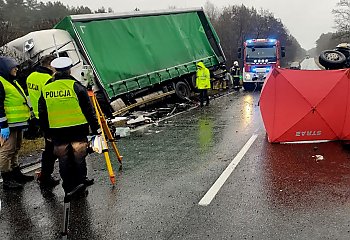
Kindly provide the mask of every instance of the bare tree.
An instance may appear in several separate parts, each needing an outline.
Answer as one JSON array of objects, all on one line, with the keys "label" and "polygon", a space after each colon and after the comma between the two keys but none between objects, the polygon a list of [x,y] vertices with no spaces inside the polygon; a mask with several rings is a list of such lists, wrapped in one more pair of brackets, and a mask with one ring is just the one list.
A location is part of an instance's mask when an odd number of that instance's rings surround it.
[{"label": "bare tree", "polygon": [[335,18],[334,23],[335,21],[337,33],[336,34],[338,38],[343,38],[350,39],[350,0],[340,0],[337,4],[337,8],[332,10],[333,15],[334,13]]},{"label": "bare tree", "polygon": [[253,38],[275,38],[280,40],[283,46],[287,46],[287,56],[283,59],[282,64],[287,64],[288,61],[294,61],[297,59],[301,59],[305,54],[305,50],[302,49],[300,45],[294,37],[290,35],[289,31],[285,27],[280,19],[276,19],[272,13],[266,10],[261,9],[259,11],[254,8],[249,8],[243,5],[236,5],[224,7],[221,11],[217,11],[215,7],[209,2],[206,13],[211,21],[219,37],[227,59],[227,66],[230,67],[237,58],[237,49],[242,46],[245,40]]},{"label": "bare tree", "polygon": [[217,20],[218,16],[220,15],[219,12],[218,8],[217,7],[216,8],[214,4],[209,1],[207,1],[204,6],[204,10],[206,14],[210,20],[210,21],[214,21]]},{"label": "bare tree", "polygon": [[105,6],[104,8],[103,6],[99,8],[94,12],[97,13],[107,13],[106,8],[105,10]]},{"label": "bare tree", "polygon": [[316,54],[319,55],[323,50],[332,49],[337,45],[335,41],[335,34],[330,32],[329,33],[323,34],[322,34],[316,42]]}]

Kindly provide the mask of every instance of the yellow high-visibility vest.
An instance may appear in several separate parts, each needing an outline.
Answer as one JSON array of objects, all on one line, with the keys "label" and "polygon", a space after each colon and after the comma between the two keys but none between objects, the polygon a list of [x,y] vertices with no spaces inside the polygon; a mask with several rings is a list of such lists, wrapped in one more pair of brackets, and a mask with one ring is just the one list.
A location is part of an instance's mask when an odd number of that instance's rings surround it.
[{"label": "yellow high-visibility vest", "polygon": [[30,111],[25,94],[23,90],[19,84],[15,80],[14,82],[18,88],[18,89],[8,81],[2,77],[0,75],[0,81],[4,87],[5,95],[4,107],[7,120],[7,121],[10,125],[14,123],[19,123],[28,121],[30,117]]},{"label": "yellow high-visibility vest", "polygon": [[41,95],[41,91],[43,86],[47,83],[47,81],[51,79],[52,77],[51,75],[47,73],[33,72],[28,76],[27,81],[27,85],[30,101],[32,105],[33,111],[36,118],[39,118],[38,109],[38,102]]},{"label": "yellow high-visibility vest", "polygon": [[50,128],[58,128],[75,126],[87,123],[87,121],[84,115],[81,110],[79,103],[78,98],[74,90],[74,85],[75,81],[66,79],[60,79],[46,85],[42,89],[42,93],[46,103],[48,115],[49,125]]},{"label": "yellow high-visibility vest", "polygon": [[196,85],[198,89],[210,89],[211,87],[210,79],[210,75],[209,68],[208,70],[202,62],[200,62],[196,64],[198,65],[196,66],[200,66],[201,68],[197,70],[196,75]]}]

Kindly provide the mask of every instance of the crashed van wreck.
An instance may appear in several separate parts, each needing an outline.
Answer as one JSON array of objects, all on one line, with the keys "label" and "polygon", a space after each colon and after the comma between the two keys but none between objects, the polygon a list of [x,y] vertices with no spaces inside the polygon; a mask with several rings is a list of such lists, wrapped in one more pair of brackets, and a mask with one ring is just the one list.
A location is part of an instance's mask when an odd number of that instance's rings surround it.
[{"label": "crashed van wreck", "polygon": [[202,61],[210,71],[213,78],[223,78],[225,59],[218,37],[205,14],[202,8],[145,12],[137,12],[118,14],[110,13],[78,15],[67,16],[52,29],[33,32],[10,42],[2,48],[21,59],[22,63],[30,61],[32,68],[36,66],[43,55],[54,54],[58,56],[70,57],[73,61],[72,75],[86,86],[92,88],[103,106],[109,105],[103,109],[106,115],[119,115],[130,109],[157,99],[176,94],[180,99],[187,100],[195,89],[196,62]]}]

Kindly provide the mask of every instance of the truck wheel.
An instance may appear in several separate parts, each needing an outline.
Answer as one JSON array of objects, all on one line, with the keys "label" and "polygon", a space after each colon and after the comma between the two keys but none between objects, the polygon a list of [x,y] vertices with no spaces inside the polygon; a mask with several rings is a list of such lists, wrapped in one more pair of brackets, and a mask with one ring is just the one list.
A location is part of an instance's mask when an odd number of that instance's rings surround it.
[{"label": "truck wheel", "polygon": [[335,50],[340,52],[344,54],[347,60],[350,56],[350,49],[344,48],[336,48]]},{"label": "truck wheel", "polygon": [[243,82],[243,87],[245,91],[253,91],[256,87],[256,83],[254,83],[248,82],[250,83],[246,82]]},{"label": "truck wheel", "polygon": [[175,88],[175,92],[178,97],[183,100],[188,100],[188,97],[189,99],[191,93],[190,88],[187,83],[183,82],[184,81],[180,81],[176,83]]},{"label": "truck wheel", "polygon": [[194,73],[191,77],[191,87],[194,89],[196,89],[196,81],[197,75],[195,74]]},{"label": "truck wheel", "polygon": [[346,58],[344,54],[338,51],[334,50],[324,50],[326,51],[322,51],[319,57],[319,63],[327,69],[338,69],[343,68],[346,61]]}]

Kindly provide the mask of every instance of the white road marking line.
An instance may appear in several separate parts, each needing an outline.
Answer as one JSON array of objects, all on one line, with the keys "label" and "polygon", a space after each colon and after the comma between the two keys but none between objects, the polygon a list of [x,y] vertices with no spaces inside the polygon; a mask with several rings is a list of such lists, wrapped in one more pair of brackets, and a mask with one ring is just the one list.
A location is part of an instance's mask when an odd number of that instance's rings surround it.
[{"label": "white road marking line", "polygon": [[216,181],[200,201],[198,205],[205,206],[209,205],[223,185],[228,178],[249,149],[254,142],[257,138],[258,134],[254,134],[246,143],[240,151]]},{"label": "white road marking line", "polygon": [[[29,166],[23,169],[22,168],[22,173],[25,173],[23,174],[34,171],[35,170],[40,168],[41,167],[41,163],[36,163],[36,164]],[[0,179],[0,183],[4,182],[2,181],[4,180]]]}]

